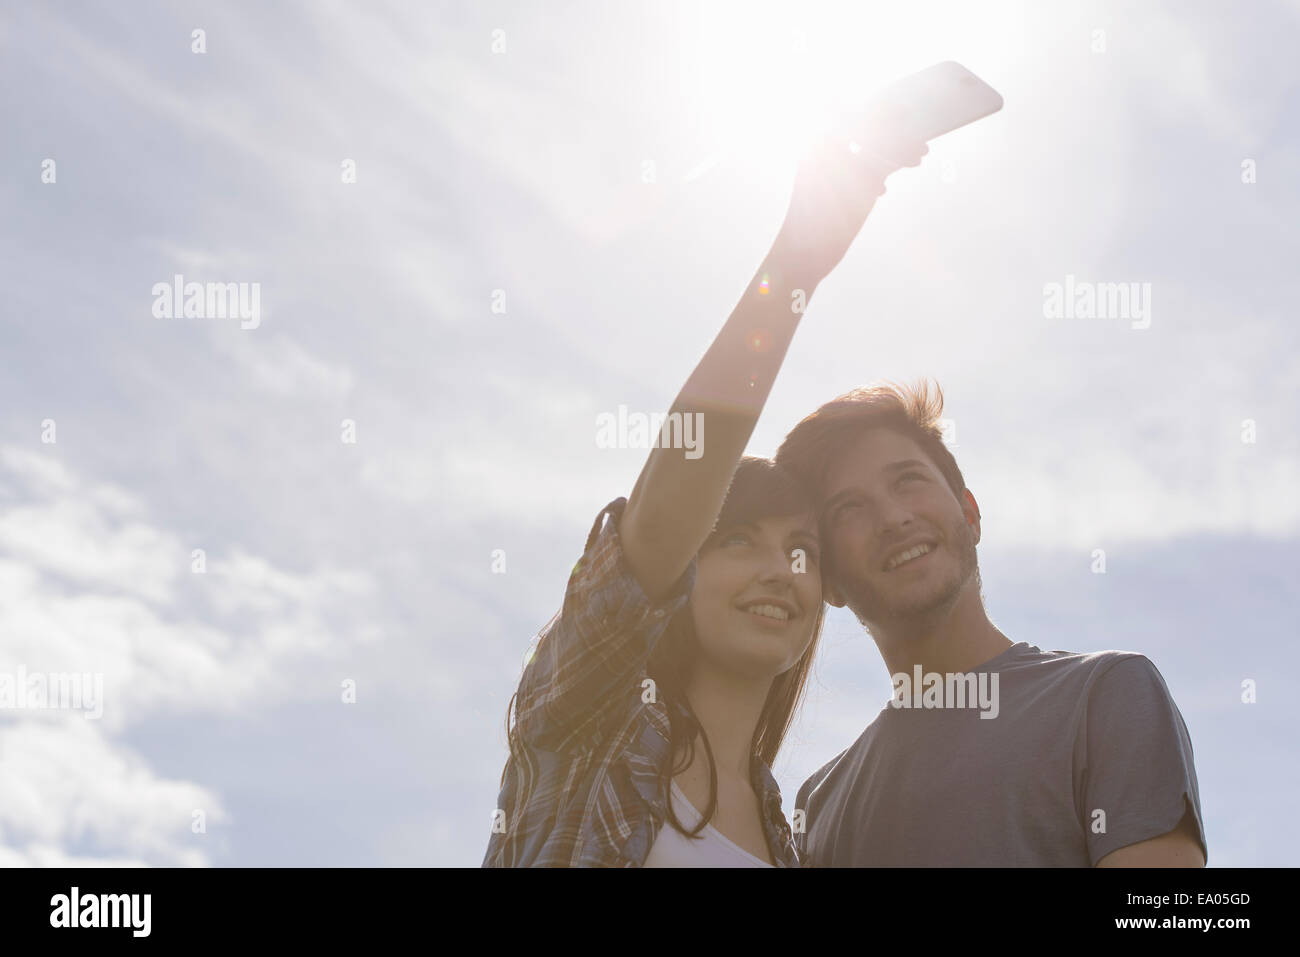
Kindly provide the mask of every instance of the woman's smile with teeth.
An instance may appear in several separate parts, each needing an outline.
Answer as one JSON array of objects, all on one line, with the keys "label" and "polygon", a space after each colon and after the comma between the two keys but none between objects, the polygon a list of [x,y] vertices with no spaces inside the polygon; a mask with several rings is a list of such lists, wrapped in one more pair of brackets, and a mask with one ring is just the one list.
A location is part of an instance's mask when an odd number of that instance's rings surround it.
[{"label": "woman's smile with teeth", "polygon": [[792,616],[784,609],[774,605],[761,603],[745,606],[744,610],[750,613],[779,620],[787,620]]},{"label": "woman's smile with teeth", "polygon": [[908,550],[895,556],[886,563],[885,571],[891,571],[903,564],[927,554],[933,550],[933,546],[928,544],[920,544]]}]

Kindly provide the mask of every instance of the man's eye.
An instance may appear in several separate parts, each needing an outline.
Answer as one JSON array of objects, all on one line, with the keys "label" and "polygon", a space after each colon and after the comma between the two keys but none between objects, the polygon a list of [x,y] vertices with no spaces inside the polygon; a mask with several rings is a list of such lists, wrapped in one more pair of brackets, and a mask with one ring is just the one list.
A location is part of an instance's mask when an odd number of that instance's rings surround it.
[{"label": "man's eye", "polygon": [[851,501],[841,504],[836,508],[834,516],[837,521],[843,519],[852,510],[859,508],[861,503],[857,501]]},{"label": "man's eye", "polygon": [[725,545],[730,544],[737,541],[746,544],[750,543],[750,538],[745,532],[734,532],[727,535],[722,539],[720,544]]},{"label": "man's eye", "polygon": [[900,481],[912,478],[920,480],[925,480],[926,477],[921,473],[915,471],[911,471],[903,474],[900,479]]}]

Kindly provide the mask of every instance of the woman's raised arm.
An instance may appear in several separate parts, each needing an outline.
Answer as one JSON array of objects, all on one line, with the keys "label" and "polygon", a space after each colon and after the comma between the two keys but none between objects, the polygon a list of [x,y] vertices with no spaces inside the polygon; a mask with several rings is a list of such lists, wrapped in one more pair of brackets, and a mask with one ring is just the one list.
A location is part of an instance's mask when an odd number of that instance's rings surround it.
[{"label": "woman's raised arm", "polygon": [[656,598],[667,592],[681,576],[710,533],[733,474],[752,433],[809,299],[823,278],[840,262],[883,188],[886,175],[902,166],[916,166],[926,151],[924,143],[895,136],[858,137],[865,144],[853,150],[845,133],[827,135],[802,161],[787,214],[775,241],[728,319],[671,406],[668,424],[678,417],[697,416],[696,442],[689,448],[660,444],[652,450],[632,491],[619,528],[626,560],[647,596]]}]

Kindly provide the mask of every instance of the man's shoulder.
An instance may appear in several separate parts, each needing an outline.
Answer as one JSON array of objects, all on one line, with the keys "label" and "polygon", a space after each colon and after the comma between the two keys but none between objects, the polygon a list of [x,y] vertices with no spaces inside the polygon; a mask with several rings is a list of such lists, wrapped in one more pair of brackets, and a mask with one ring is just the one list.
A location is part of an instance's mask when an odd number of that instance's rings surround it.
[{"label": "man's shoulder", "polygon": [[818,786],[841,759],[847,754],[849,749],[846,748],[807,778],[798,790],[799,805],[802,806],[807,796]]},{"label": "man's shoulder", "polygon": [[879,713],[864,729],[857,739],[850,745],[824,764],[804,781],[798,792],[797,807],[806,807],[809,795],[825,782],[830,775],[843,763],[852,761],[854,753],[860,752],[868,743],[880,718]]},{"label": "man's shoulder", "polygon": [[1061,649],[1044,650],[1032,645],[1027,645],[1011,659],[1011,665],[1024,667],[1040,672],[1045,676],[1077,675],[1090,680],[1099,679],[1118,665],[1128,662],[1134,662],[1127,669],[1154,669],[1154,663],[1145,655],[1139,652],[1114,649],[1081,652]]},{"label": "man's shoulder", "polygon": [[1108,709],[1127,699],[1136,706],[1146,707],[1162,699],[1173,699],[1163,676],[1150,657],[1140,652],[1116,649],[1082,652],[1055,649],[1047,652],[1033,647],[1030,652],[1021,656],[1012,668],[1017,671],[1016,679],[1008,686],[1005,668],[1003,675],[1003,687],[1035,712],[1040,708],[1063,709],[1074,714],[1089,712],[1098,707]]}]

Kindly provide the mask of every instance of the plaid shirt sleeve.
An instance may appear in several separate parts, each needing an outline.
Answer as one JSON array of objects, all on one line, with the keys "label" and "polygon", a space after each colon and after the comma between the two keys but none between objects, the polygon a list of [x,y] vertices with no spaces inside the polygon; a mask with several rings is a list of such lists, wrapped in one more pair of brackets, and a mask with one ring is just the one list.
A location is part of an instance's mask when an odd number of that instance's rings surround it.
[{"label": "plaid shirt sleeve", "polygon": [[544,750],[560,752],[581,748],[596,740],[610,717],[626,707],[641,680],[652,649],[674,613],[687,603],[695,582],[698,561],[695,557],[667,595],[657,602],[647,596],[624,559],[618,526],[628,499],[620,497],[601,510],[588,538],[586,549],[569,578],[562,610],[544,629],[520,683],[516,707],[518,732],[525,741]]}]

